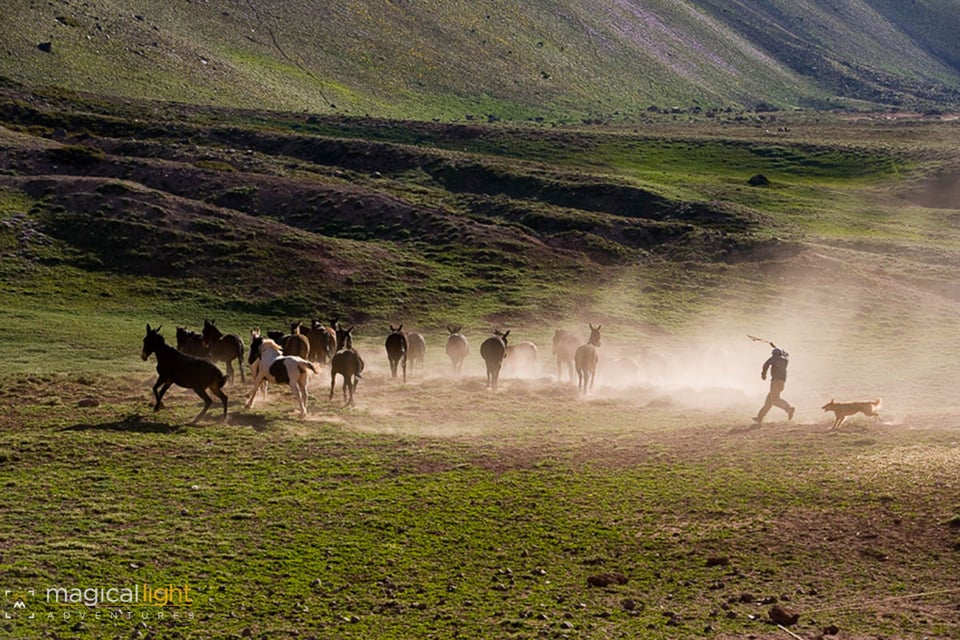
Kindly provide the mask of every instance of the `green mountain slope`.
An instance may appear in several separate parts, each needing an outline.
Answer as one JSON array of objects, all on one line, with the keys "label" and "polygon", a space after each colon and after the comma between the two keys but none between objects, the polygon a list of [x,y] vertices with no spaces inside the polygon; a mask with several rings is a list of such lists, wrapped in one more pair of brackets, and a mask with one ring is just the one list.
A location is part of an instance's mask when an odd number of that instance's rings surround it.
[{"label": "green mountain slope", "polygon": [[524,2],[351,2],[333,3],[228,1],[154,3],[137,7],[114,0],[50,3],[8,0],[0,26],[0,75],[26,84],[59,86],[115,95],[203,103],[419,119],[509,118],[524,119],[638,118],[648,107],[694,109],[879,105],[901,108],[953,108],[960,105],[960,43],[952,36],[960,30],[960,18],[949,2],[913,2],[909,7],[887,0],[738,2],[653,0],[648,2],[550,1]]}]

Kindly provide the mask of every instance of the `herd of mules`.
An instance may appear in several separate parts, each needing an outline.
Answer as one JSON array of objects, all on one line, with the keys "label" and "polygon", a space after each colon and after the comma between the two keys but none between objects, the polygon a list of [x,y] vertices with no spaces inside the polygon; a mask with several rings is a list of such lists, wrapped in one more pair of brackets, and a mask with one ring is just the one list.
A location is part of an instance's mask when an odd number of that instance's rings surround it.
[{"label": "herd of mules", "polygon": [[[330,400],[334,398],[337,376],[341,377],[344,404],[353,405],[356,388],[364,370],[364,361],[353,345],[353,327],[343,327],[336,318],[327,326],[315,318],[307,329],[300,320],[291,324],[290,333],[269,330],[265,337],[258,327],[250,330],[250,349],[246,359],[254,382],[244,405],[252,409],[258,395],[265,395],[267,383],[289,385],[300,415],[307,415],[307,382],[310,374],[319,374],[322,366],[330,366]],[[204,319],[203,330],[198,333],[181,326],[176,329],[176,348],[167,344],[160,331],[147,324],[141,356],[144,361],[152,354],[156,356],[158,378],[153,388],[155,412],[161,408],[164,395],[171,385],[192,389],[204,402],[204,407],[194,419],[193,424],[206,414],[213,402],[211,394],[221,400],[225,419],[228,400],[222,388],[235,379],[234,360],[244,383],[244,340],[237,334],[223,333],[213,321]],[[600,326],[589,324],[590,334],[586,342],[571,333],[558,328],[554,334],[552,351],[556,357],[557,381],[562,381],[565,370],[570,384],[576,371],[579,394],[585,394],[593,386],[601,345]],[[518,371],[532,371],[537,362],[537,346],[528,340],[508,345],[509,331],[496,330],[480,344],[480,354],[486,366],[486,386],[496,391],[504,363],[510,363]],[[423,371],[426,348],[425,336],[416,332],[404,332],[402,324],[391,328],[384,342],[392,378],[400,376],[406,381],[408,368]],[[459,377],[471,346],[461,327],[449,327],[445,347],[455,377]],[[220,361],[226,364],[225,375],[217,365]]]}]

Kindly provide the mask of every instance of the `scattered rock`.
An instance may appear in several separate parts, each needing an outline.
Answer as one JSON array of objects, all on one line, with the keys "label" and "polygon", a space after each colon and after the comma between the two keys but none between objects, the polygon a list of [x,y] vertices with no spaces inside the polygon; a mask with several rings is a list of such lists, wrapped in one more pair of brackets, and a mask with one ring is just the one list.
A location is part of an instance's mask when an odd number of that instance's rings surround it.
[{"label": "scattered rock", "polygon": [[768,611],[768,615],[772,622],[779,625],[786,626],[790,626],[796,624],[799,618],[799,614],[791,611],[779,605],[775,605]]},{"label": "scattered rock", "polygon": [[742,593],[738,599],[740,603],[753,603],[756,599],[754,595],[750,593]]},{"label": "scattered rock", "polygon": [[41,42],[37,44],[37,48],[42,51],[48,53],[52,51],[52,42],[46,41],[48,42]]},{"label": "scattered rock", "polygon": [[751,186],[767,186],[771,183],[768,178],[762,174],[757,174],[748,179],[748,184]]},{"label": "scattered rock", "polygon": [[624,575],[617,573],[605,573],[587,577],[588,586],[604,588],[613,584],[620,585],[626,584],[628,580]]},{"label": "scattered rock", "polygon": [[825,627],[822,631],[823,635],[835,635],[839,634],[840,630],[837,625],[829,625]]},{"label": "scattered rock", "polygon": [[724,566],[728,566],[730,562],[729,558],[725,556],[715,556],[706,558],[706,567]]},{"label": "scattered rock", "polygon": [[96,407],[100,406],[100,402],[97,398],[91,397],[86,397],[81,399],[77,403],[78,407],[89,408]]}]

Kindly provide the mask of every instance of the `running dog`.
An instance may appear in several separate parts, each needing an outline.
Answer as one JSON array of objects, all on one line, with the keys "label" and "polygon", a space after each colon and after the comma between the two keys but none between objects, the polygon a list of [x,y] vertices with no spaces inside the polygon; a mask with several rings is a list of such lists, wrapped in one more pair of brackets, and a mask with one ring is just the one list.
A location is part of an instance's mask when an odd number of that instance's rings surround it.
[{"label": "running dog", "polygon": [[866,416],[873,416],[877,421],[881,418],[877,412],[881,406],[881,399],[879,398],[873,401],[838,402],[832,400],[821,408],[825,411],[832,411],[835,416],[835,421],[831,430],[835,430],[844,422],[847,417],[852,416],[858,413],[862,413]]}]

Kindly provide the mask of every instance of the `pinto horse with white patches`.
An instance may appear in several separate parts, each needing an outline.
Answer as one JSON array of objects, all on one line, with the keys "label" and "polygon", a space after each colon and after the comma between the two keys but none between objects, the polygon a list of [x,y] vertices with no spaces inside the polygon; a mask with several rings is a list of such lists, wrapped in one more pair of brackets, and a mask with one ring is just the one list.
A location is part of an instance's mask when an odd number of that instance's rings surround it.
[{"label": "pinto horse with white patches", "polygon": [[254,375],[254,386],[247,399],[246,408],[252,408],[260,385],[267,381],[277,384],[288,383],[296,400],[301,417],[306,417],[308,396],[307,389],[308,372],[319,373],[319,369],[312,362],[297,356],[284,356],[282,350],[278,344],[270,339],[265,339],[258,334],[253,337],[251,345],[251,353],[256,353],[258,357],[252,368]]}]

